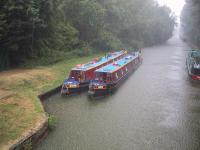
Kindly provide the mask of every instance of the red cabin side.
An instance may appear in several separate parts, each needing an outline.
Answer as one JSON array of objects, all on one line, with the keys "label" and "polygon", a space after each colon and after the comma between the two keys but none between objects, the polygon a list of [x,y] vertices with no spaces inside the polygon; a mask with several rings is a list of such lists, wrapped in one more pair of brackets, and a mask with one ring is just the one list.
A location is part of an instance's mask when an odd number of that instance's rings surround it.
[{"label": "red cabin side", "polygon": [[135,59],[126,65],[119,69],[113,72],[112,73],[111,78],[111,82],[114,82],[118,80],[123,77],[123,75],[127,73],[129,69],[133,68],[133,65],[134,67],[137,63],[138,65],[138,63],[140,60],[139,61],[140,58],[139,57]]},{"label": "red cabin side", "polygon": [[114,61],[116,61],[124,57],[125,55],[125,53],[123,54],[122,55],[118,57],[113,60],[109,60],[109,61],[103,64],[93,68],[86,70],[87,71],[81,70],[72,70],[70,74],[70,77],[73,77],[80,82],[85,82],[90,81],[90,80],[95,78],[95,76],[94,71],[113,62]]}]

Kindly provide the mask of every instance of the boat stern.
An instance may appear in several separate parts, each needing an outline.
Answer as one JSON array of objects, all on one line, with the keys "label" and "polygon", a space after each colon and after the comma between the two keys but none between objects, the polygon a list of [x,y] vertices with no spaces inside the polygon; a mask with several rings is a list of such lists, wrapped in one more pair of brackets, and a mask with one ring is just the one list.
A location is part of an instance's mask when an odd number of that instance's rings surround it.
[{"label": "boat stern", "polygon": [[108,88],[107,84],[102,81],[98,80],[92,80],[89,85],[89,89],[88,94],[90,96],[102,96],[108,93]]},{"label": "boat stern", "polygon": [[61,93],[62,94],[66,94],[66,95],[74,93],[79,91],[80,87],[80,82],[75,80],[74,78],[71,78],[64,80],[64,82],[62,86]]}]

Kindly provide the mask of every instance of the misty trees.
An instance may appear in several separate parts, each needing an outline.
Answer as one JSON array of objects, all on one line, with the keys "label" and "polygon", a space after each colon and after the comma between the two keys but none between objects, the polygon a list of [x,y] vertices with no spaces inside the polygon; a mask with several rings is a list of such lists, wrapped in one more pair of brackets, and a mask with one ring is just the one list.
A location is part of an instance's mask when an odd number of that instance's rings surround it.
[{"label": "misty trees", "polygon": [[77,1],[68,0],[66,3],[65,12],[66,16],[73,24],[77,28],[79,32],[79,39],[83,41],[87,41],[89,44],[98,49],[114,49],[118,48],[127,47],[135,48],[143,46],[151,45],[163,42],[170,38],[172,34],[175,22],[175,18],[171,12],[167,7],[162,7],[158,6],[158,4],[151,0],[125,0],[127,1],[119,0],[96,0],[82,0],[84,1],[76,0]]},{"label": "misty trees", "polygon": [[189,44],[195,48],[197,47],[198,49],[200,46],[200,27],[199,29],[200,23],[200,1],[196,0],[187,0],[182,12],[181,19],[182,25],[181,23],[182,31],[182,38],[188,42]]},{"label": "misty trees", "polygon": [[[170,38],[174,29],[175,19],[170,10],[166,7],[162,7],[160,6],[152,0],[70,0],[1,0],[0,11],[0,68],[4,68],[7,66],[11,66],[19,64],[30,58],[33,59],[43,57],[60,56],[71,51],[85,47],[84,49],[92,48],[98,50],[115,50],[123,48],[136,48],[161,43]],[[53,61],[55,59],[49,59],[49,61]]]}]

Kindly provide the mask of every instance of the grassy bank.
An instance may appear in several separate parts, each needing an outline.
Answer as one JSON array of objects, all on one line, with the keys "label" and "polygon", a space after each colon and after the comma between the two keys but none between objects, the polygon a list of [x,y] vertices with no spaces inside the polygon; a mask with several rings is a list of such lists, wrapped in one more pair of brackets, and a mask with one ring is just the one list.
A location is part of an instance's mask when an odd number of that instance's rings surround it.
[{"label": "grassy bank", "polygon": [[45,117],[45,113],[41,104],[37,96],[42,93],[51,89],[61,84],[66,76],[69,72],[71,68],[80,63],[84,63],[90,60],[95,57],[100,57],[100,53],[95,55],[78,58],[71,58],[55,64],[50,66],[41,66],[36,68],[30,69],[26,69],[12,70],[0,73],[0,149],[5,149],[17,139],[21,137],[23,134],[32,129]]}]

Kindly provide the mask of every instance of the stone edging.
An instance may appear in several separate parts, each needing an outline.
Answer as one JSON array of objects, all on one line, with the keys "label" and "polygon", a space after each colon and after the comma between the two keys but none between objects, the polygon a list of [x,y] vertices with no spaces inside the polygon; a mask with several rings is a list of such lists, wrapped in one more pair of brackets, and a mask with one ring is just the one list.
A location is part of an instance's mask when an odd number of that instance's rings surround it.
[{"label": "stone edging", "polygon": [[[45,113],[45,116],[42,122],[39,123],[36,128],[29,131],[20,139],[15,142],[15,144],[11,144],[13,145],[9,147],[9,150],[19,150],[26,149],[26,146],[29,146],[34,147],[42,138],[48,130],[48,117]],[[59,86],[55,88],[38,96],[41,102],[41,103],[46,99],[56,93],[60,91],[61,86]],[[43,109],[45,110],[43,103]]]},{"label": "stone edging", "polygon": [[59,86],[49,91],[39,95],[40,96],[38,96],[41,101],[43,101],[56,93],[58,93],[60,90],[62,86],[62,85]]}]

